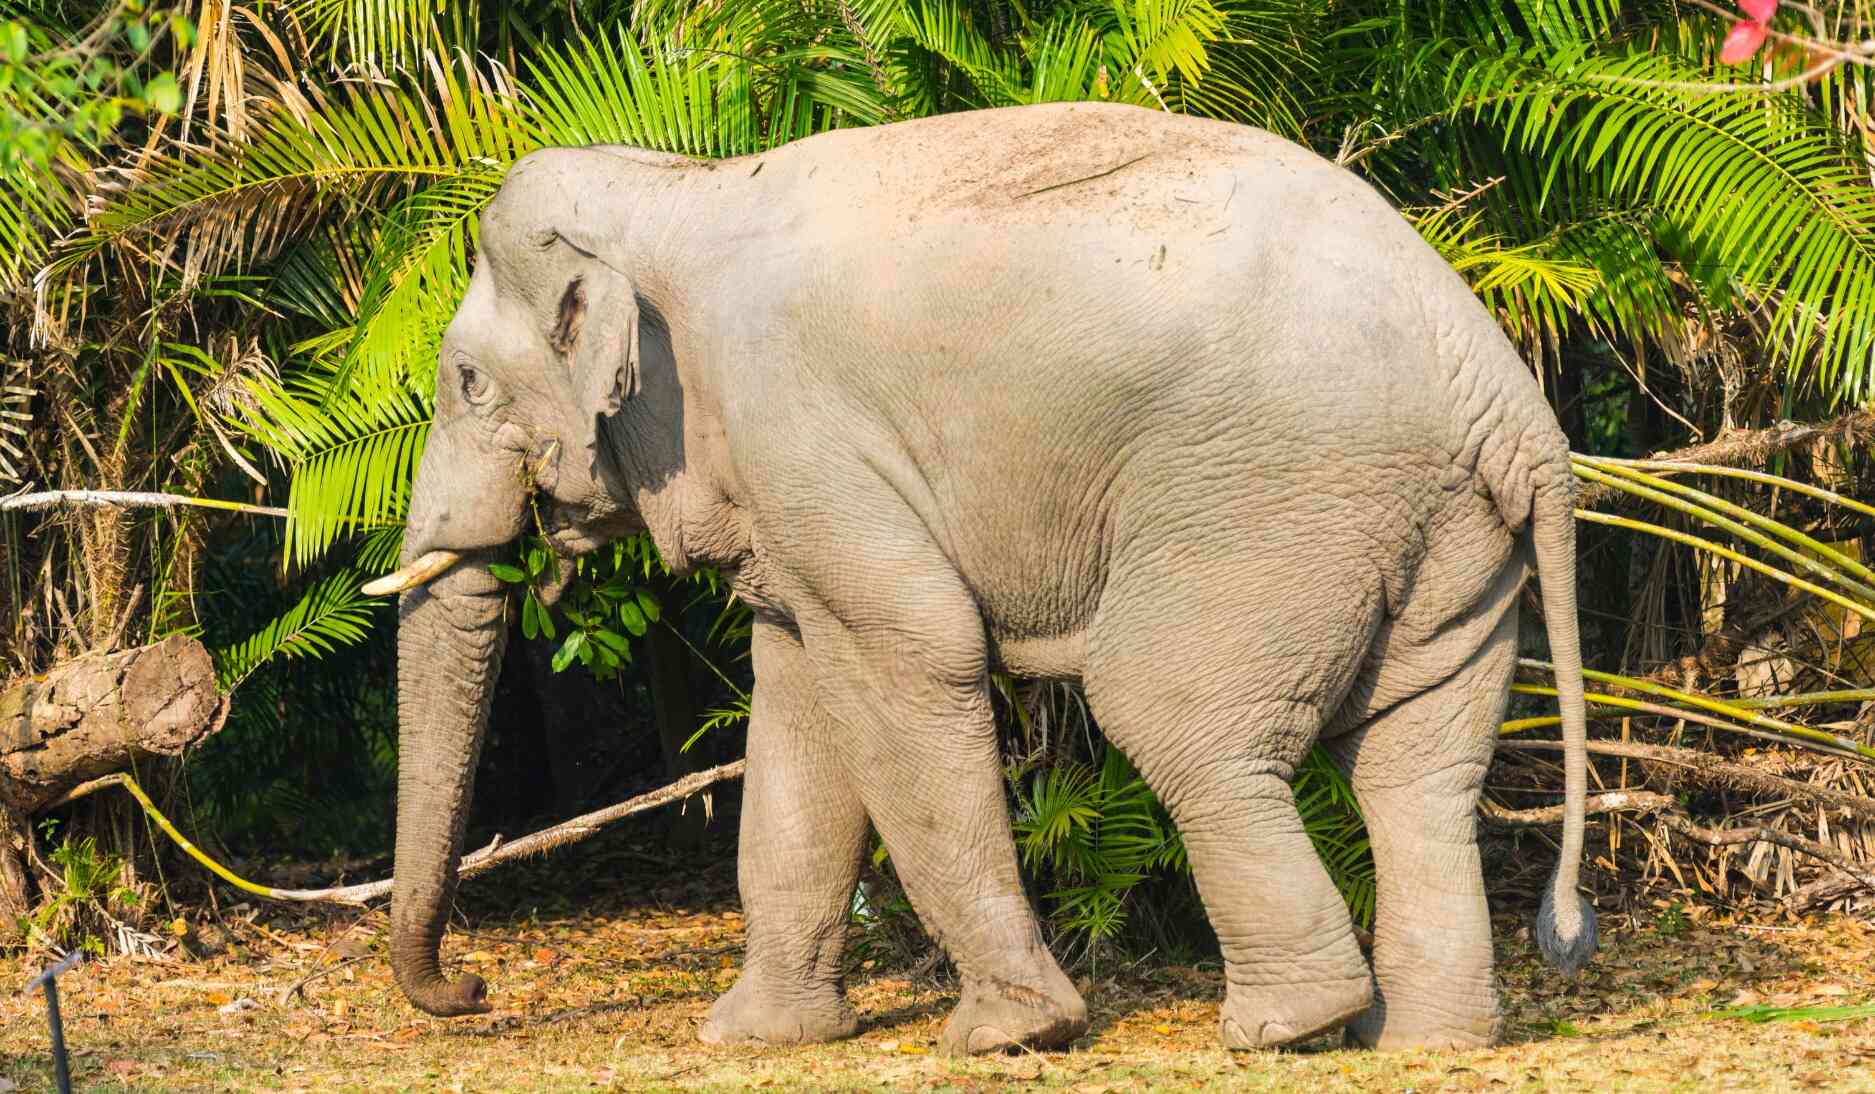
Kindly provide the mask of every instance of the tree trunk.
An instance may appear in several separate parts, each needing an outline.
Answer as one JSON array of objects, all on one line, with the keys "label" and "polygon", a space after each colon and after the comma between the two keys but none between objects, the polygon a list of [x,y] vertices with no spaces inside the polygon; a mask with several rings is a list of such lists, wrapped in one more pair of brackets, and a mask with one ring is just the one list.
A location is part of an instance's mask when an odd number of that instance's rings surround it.
[{"label": "tree trunk", "polygon": [[30,829],[4,805],[0,803],[0,940],[9,937],[16,923],[30,911],[31,902],[24,865],[25,842],[30,836]]}]

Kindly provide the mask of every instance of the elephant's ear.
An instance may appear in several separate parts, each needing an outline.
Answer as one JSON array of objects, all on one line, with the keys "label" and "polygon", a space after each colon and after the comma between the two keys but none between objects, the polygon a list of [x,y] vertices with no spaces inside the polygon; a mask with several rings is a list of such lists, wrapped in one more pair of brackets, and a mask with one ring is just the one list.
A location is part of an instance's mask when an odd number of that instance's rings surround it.
[{"label": "elephant's ear", "polygon": [[567,366],[582,415],[587,421],[617,413],[624,401],[636,396],[639,386],[640,354],[640,313],[634,290],[624,277],[607,269],[573,278],[563,290],[552,335],[553,346]]}]

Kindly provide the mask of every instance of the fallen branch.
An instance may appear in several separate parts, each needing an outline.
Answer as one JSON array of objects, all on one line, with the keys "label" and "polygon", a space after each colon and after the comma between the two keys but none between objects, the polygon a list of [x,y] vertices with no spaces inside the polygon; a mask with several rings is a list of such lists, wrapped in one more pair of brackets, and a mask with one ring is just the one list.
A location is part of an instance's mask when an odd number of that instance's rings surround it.
[{"label": "fallen branch", "polygon": [[[1761,465],[1773,457],[1805,443],[1818,440],[1858,441],[1864,443],[1875,441],[1875,411],[1862,410],[1847,413],[1828,421],[1816,423],[1779,422],[1762,430],[1734,429],[1709,442],[1651,455],[1647,461],[1739,467]],[[1600,484],[1583,487],[1578,494],[1578,505],[1588,509],[1607,502],[1622,493],[1612,487]]]},{"label": "fallen branch", "polygon": [[[1846,873],[1862,888],[1875,889],[1875,873],[1829,846],[1765,826],[1754,826],[1720,829],[1701,826],[1675,809],[1678,803],[1672,796],[1645,791],[1617,791],[1589,796],[1587,803],[1587,813],[1630,812],[1655,814],[1662,825],[1691,840],[1712,847],[1734,846],[1765,841],[1827,863]],[[1504,827],[1526,827],[1562,822],[1564,805],[1514,811],[1487,799],[1480,799],[1479,810],[1487,822]]]},{"label": "fallen branch", "polygon": [[[1588,751],[1594,754],[1668,765],[1685,770],[1692,781],[1704,786],[1775,796],[1798,798],[1827,807],[1846,811],[1864,820],[1875,821],[1875,800],[1825,785],[1806,782],[1757,770],[1746,765],[1728,762],[1714,755],[1696,750],[1635,742],[1592,740],[1587,743]],[[1562,751],[1562,742],[1542,740],[1501,740],[1499,748],[1526,750]]]},{"label": "fallen branch", "polygon": [[1661,812],[1659,820],[1670,829],[1697,842],[1710,846],[1731,846],[1761,841],[1774,844],[1828,863],[1843,871],[1865,888],[1875,889],[1875,873],[1870,873],[1865,867],[1828,846],[1772,828],[1761,826],[1721,829],[1702,827],[1680,813]]},{"label": "fallen branch", "polygon": [[[1678,803],[1672,796],[1648,791],[1613,791],[1588,796],[1585,803],[1585,812],[1590,815],[1612,812],[1658,812],[1674,808]],[[1488,799],[1481,798],[1478,809],[1487,822],[1502,827],[1530,827],[1561,823],[1565,816],[1565,804],[1514,811]]]},{"label": "fallen branch", "polygon": [[296,995],[303,995],[304,989],[308,984],[346,968],[374,958],[375,955],[367,955],[349,958],[316,970],[297,980],[280,994],[276,1004],[284,1007]]},{"label": "fallen branch", "polygon": [[10,495],[0,499],[0,512],[23,511],[42,511],[61,506],[96,508],[144,508],[173,509],[183,507],[195,507],[283,518],[288,517],[288,510],[284,508],[166,493],[86,490],[58,490]]},{"label": "fallen branch", "polygon": [[[694,773],[659,789],[574,818],[507,843],[498,836],[486,847],[462,858],[458,868],[459,877],[469,878],[514,860],[583,841],[617,820],[687,798],[711,785],[742,776],[746,761],[739,760]],[[134,779],[118,773],[77,786],[55,805],[113,786],[121,786],[134,796],[155,824],[183,850],[223,880],[245,892],[277,901],[361,905],[391,893],[395,878],[361,884],[312,890],[282,889],[262,885],[243,879],[201,851],[158,809]]]},{"label": "fallen branch", "polygon": [[1807,884],[1791,892],[1786,898],[1787,907],[1795,911],[1802,912],[1825,906],[1837,900],[1862,892],[1863,886],[1856,878],[1828,877]]}]

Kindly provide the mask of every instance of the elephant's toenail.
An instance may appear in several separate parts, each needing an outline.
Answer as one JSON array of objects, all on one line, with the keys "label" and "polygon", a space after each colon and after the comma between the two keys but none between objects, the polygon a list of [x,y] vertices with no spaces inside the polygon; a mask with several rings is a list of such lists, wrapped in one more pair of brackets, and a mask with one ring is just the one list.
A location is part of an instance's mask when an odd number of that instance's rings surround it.
[{"label": "elephant's toenail", "polygon": [[966,1041],[966,1051],[971,1054],[985,1054],[998,1051],[1005,1051],[1015,1047],[1015,1040],[1004,1031],[995,1027],[980,1026],[973,1028]]}]

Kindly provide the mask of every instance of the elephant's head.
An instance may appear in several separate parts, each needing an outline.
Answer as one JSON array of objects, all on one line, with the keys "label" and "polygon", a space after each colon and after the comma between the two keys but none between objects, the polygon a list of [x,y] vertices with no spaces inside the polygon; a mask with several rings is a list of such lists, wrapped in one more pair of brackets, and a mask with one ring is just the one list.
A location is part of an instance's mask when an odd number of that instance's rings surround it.
[{"label": "elephant's head", "polygon": [[595,240],[599,211],[625,196],[594,185],[592,153],[561,152],[522,161],[483,218],[478,259],[465,298],[444,335],[437,370],[435,418],[412,490],[402,569],[367,588],[376,593],[400,592],[399,673],[400,761],[391,959],[398,982],[415,1005],[432,1014],[452,1015],[487,1010],[480,978],[444,979],[437,950],[455,893],[458,861],[476,764],[506,635],[503,589],[486,569],[492,555],[521,533],[532,500],[563,555],[577,554],[631,526],[604,425],[634,394],[638,377],[639,313],[633,284]]}]

